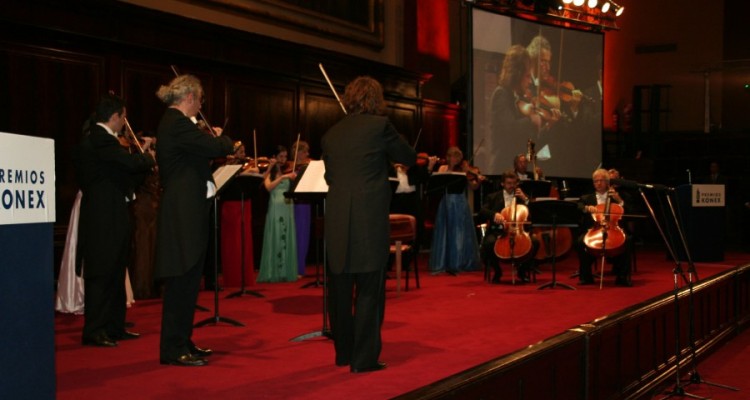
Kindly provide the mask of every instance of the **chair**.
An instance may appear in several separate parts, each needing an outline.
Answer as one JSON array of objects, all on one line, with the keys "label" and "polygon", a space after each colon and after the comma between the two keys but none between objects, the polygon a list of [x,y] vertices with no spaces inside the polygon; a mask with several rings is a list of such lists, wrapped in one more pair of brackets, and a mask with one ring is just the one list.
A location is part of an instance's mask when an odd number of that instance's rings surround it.
[{"label": "chair", "polygon": [[[415,217],[407,214],[389,214],[390,226],[390,242],[391,240],[390,252],[395,255],[395,263],[397,287],[397,295],[400,295],[401,283],[402,261],[402,256],[403,252],[410,252],[414,265],[414,272],[417,288],[420,288],[418,269],[418,252],[416,221]],[[410,269],[407,265],[406,272],[406,279],[405,290],[409,291],[409,275]]]}]

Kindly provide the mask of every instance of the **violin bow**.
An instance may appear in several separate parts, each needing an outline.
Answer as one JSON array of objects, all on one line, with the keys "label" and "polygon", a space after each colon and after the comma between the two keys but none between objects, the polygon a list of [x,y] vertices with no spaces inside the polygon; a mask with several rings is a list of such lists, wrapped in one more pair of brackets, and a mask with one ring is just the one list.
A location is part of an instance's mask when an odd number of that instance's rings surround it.
[{"label": "violin bow", "polygon": [[319,68],[333,93],[341,108],[345,115],[347,115],[348,114],[346,109],[341,100],[328,76],[322,63],[319,63]]},{"label": "violin bow", "polygon": [[[144,150],[134,132],[126,117],[123,117],[125,128],[126,134],[130,134],[129,135],[135,144],[140,154],[144,154]],[[114,90],[109,90],[109,94],[113,96],[115,96],[115,94]]]},{"label": "violin bow", "polygon": [[417,136],[413,145],[413,149],[416,149],[416,147],[422,132],[422,128],[419,129]]},{"label": "violin bow", "polygon": [[294,158],[292,167],[292,171],[295,171],[298,154],[299,145],[300,141],[301,132],[298,132],[297,140],[296,143],[295,147]]}]

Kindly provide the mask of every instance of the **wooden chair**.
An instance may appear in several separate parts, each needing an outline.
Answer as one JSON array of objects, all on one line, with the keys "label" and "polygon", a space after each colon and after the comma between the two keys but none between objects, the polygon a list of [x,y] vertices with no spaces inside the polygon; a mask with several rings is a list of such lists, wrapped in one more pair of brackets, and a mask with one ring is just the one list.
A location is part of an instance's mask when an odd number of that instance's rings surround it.
[{"label": "wooden chair", "polygon": [[[414,272],[417,288],[420,288],[418,269],[418,252],[416,221],[415,217],[407,214],[389,214],[390,226],[390,242],[391,240],[390,252],[395,255],[395,264],[397,288],[397,295],[400,295],[401,283],[402,261],[402,254],[405,252],[410,252],[412,257],[414,268]],[[406,279],[405,290],[409,291],[409,273],[411,268],[407,265],[406,272]]]}]

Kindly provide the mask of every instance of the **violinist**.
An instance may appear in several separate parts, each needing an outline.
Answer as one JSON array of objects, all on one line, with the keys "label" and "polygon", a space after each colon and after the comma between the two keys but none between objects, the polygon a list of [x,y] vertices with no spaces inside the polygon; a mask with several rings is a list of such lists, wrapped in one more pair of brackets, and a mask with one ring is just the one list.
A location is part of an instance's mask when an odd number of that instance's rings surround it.
[{"label": "violinist", "polygon": [[77,180],[82,192],[78,232],[78,252],[76,258],[76,274],[84,277],[84,320],[81,344],[102,347],[116,347],[118,340],[135,339],[140,336],[136,333],[128,332],[125,328],[126,304],[126,293],[125,278],[131,245],[132,223],[128,208],[129,203],[135,201],[134,192],[135,186],[156,163],[150,154],[130,154],[120,146],[116,135],[124,126],[127,112],[125,100],[110,94],[102,96],[97,106],[90,128],[90,133],[80,142],[73,156]]},{"label": "violinist", "polygon": [[[606,204],[608,196],[611,203],[620,205],[627,212],[629,206],[615,188],[610,185],[610,176],[608,171],[604,169],[596,169],[592,175],[595,192],[581,196],[578,205],[583,214],[580,226],[582,232],[578,239],[576,244],[579,261],[579,284],[584,285],[594,284],[591,266],[597,259],[595,255],[591,254],[584,243],[586,232],[594,225],[594,216],[601,211],[602,207],[596,207]],[[624,250],[618,255],[610,257],[616,277],[615,284],[619,286],[631,286],[630,276],[631,254],[631,247],[629,243],[630,238],[626,237],[624,245]]]},{"label": "violinist", "polygon": [[[433,273],[446,272],[455,276],[459,271],[474,271],[479,269],[478,246],[472,214],[465,191],[458,193],[445,193],[440,201],[436,215],[429,265]],[[473,167],[464,159],[462,151],[455,146],[448,149],[446,155],[446,164],[439,167],[438,172],[455,172],[467,174],[467,182],[465,186],[473,191],[481,185],[478,179],[470,179],[467,172],[472,172]]]},{"label": "violinist", "polygon": [[[493,284],[500,283],[502,272],[499,261],[494,249],[497,238],[502,235],[503,223],[506,222],[502,212],[515,199],[517,203],[527,205],[530,199],[518,186],[519,180],[517,174],[513,171],[506,171],[502,176],[502,189],[486,196],[479,214],[481,219],[488,222],[488,228],[481,246],[481,253],[484,264],[492,268],[494,272],[492,279]],[[527,258],[518,265],[518,277],[521,282],[529,282],[529,273],[535,268],[535,255],[539,246],[538,241],[532,236],[532,249]]]},{"label": "violinist", "polygon": [[551,111],[545,122],[551,126],[563,119],[567,122],[571,122],[578,111],[583,95],[581,91],[575,89],[570,82],[559,82],[551,73],[552,49],[549,41],[543,36],[539,35],[534,37],[527,47],[531,62],[532,81],[529,90],[538,102],[545,104]]},{"label": "violinist", "polygon": [[269,193],[269,200],[264,229],[264,236],[260,267],[257,282],[292,282],[298,279],[297,251],[293,204],[291,200],[284,197],[284,193],[288,191],[292,182],[296,177],[296,173],[291,170],[291,165],[287,163],[288,152],[285,146],[278,145],[275,151],[269,167],[269,171],[264,180],[264,186]]},{"label": "violinist", "polygon": [[[498,84],[491,97],[491,115],[490,128],[492,137],[502,138],[502,143],[494,143],[490,145],[490,149],[509,148],[525,148],[528,138],[536,137],[544,125],[543,117],[545,110],[537,109],[529,88],[531,81],[531,60],[528,53],[524,47],[519,45],[513,45],[505,55],[498,80]],[[489,159],[491,163],[499,164],[504,161]]]},{"label": "violinist", "polygon": [[233,149],[233,141],[215,129],[213,135],[200,130],[190,118],[196,116],[202,107],[204,92],[200,81],[192,75],[179,75],[168,84],[160,87],[155,95],[168,106],[158,126],[157,135],[159,145],[157,159],[163,189],[157,224],[156,279],[164,279],[164,288],[160,350],[160,363],[181,366],[207,366],[205,357],[213,354],[211,350],[198,347],[192,340],[194,314],[209,238],[209,209],[217,190],[209,164],[210,160],[230,154]]}]

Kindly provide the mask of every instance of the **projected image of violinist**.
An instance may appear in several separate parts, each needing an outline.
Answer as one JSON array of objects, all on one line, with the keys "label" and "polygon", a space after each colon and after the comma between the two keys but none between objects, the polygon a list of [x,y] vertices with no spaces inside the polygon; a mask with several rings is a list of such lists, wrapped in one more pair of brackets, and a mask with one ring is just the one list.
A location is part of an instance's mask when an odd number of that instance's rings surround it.
[{"label": "projected image of violinist", "polygon": [[494,15],[475,10],[473,45],[473,142],[485,141],[486,145],[476,156],[475,163],[485,174],[501,174],[507,167],[506,161],[525,148],[526,141],[533,140],[539,148],[541,165],[552,177],[588,177],[593,166],[601,162],[602,102],[602,88],[601,81],[603,37],[599,34],[562,29],[500,15]]}]

